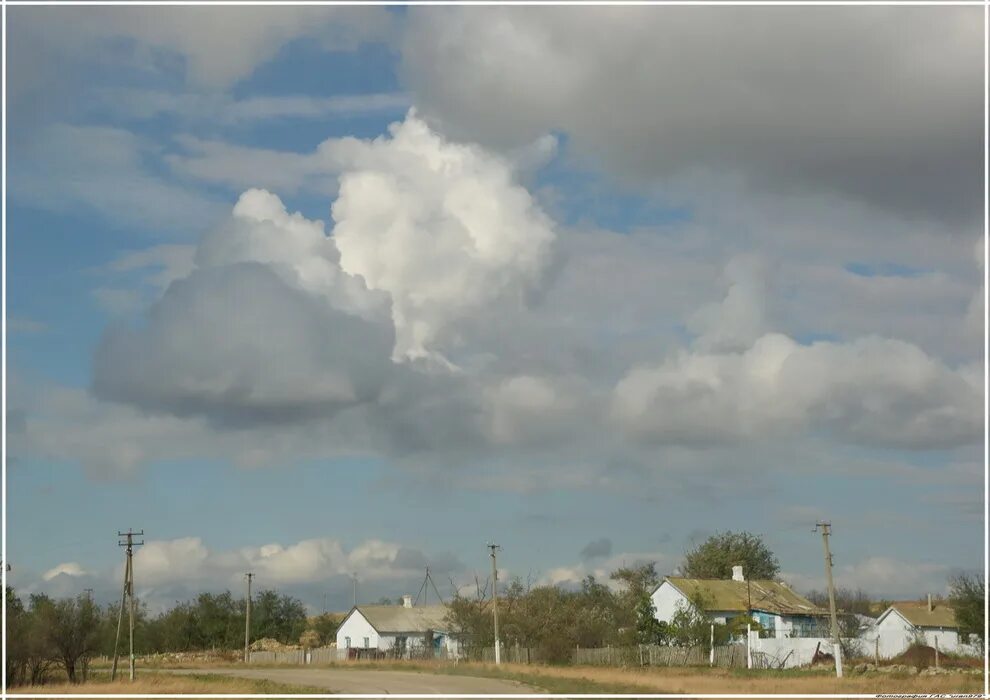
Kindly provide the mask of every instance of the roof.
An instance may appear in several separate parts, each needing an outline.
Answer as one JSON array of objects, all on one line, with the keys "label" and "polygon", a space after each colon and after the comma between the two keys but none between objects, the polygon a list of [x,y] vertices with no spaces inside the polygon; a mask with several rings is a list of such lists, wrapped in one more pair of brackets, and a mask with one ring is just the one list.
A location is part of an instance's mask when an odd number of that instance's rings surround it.
[{"label": "roof", "polygon": [[408,632],[447,631],[451,625],[447,622],[448,608],[443,605],[429,605],[406,607],[399,605],[362,605],[355,608],[379,633]]},{"label": "roof", "polygon": [[766,580],[737,581],[730,579],[697,579],[668,576],[664,579],[687,597],[692,598],[700,592],[706,600],[706,611],[732,611],[745,612],[749,610],[757,610],[779,614],[819,616],[828,615],[828,611],[818,607],[781,582]]},{"label": "roof", "polygon": [[932,611],[929,613],[927,601],[915,601],[893,602],[880,619],[886,616],[891,610],[895,610],[910,623],[917,627],[943,627],[954,628],[958,627],[955,618],[954,610],[944,601],[939,600],[932,603]]}]

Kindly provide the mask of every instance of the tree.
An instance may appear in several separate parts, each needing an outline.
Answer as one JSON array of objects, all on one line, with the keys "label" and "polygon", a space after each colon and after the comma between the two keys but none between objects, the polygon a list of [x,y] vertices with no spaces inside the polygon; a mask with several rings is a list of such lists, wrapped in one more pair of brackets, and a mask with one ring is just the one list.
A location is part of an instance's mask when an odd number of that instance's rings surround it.
[{"label": "tree", "polygon": [[70,682],[75,683],[77,679],[76,668],[79,661],[91,655],[96,648],[98,640],[99,610],[87,596],[79,596],[73,599],[60,600],[46,607],[43,614],[49,617],[49,624],[45,625],[46,642],[55,657],[62,665]]},{"label": "tree", "polygon": [[29,598],[28,614],[26,623],[25,646],[25,656],[27,660],[27,671],[25,681],[31,685],[38,685],[44,683],[51,668],[58,663],[49,642],[54,622],[54,608],[55,602],[45,594],[32,594]]},{"label": "tree", "polygon": [[22,601],[17,596],[12,588],[8,586],[6,590],[6,645],[5,649],[6,675],[8,686],[16,686],[26,683],[29,659],[28,638],[29,618]]},{"label": "tree", "polygon": [[949,604],[953,609],[961,638],[966,635],[975,636],[982,651],[985,647],[986,640],[984,634],[986,620],[984,603],[986,596],[986,590],[985,581],[982,575],[973,575],[961,574],[950,579],[950,585]]},{"label": "tree", "polygon": [[710,536],[705,542],[686,553],[682,571],[684,576],[695,578],[727,579],[731,577],[733,565],[742,565],[746,579],[774,579],[779,572],[779,562],[759,536],[746,532],[735,533],[727,531]]},{"label": "tree", "polygon": [[260,592],[252,604],[252,639],[272,638],[284,644],[294,644],[306,628],[307,622],[305,607],[301,601],[288,595],[279,595],[273,589]]},{"label": "tree", "polygon": [[312,629],[308,629],[303,632],[299,639],[299,644],[306,649],[311,649],[320,646],[321,639],[319,633]]},{"label": "tree", "polygon": [[639,634],[640,620],[644,620],[643,625],[647,625],[644,612],[647,601],[659,585],[660,577],[656,571],[655,561],[636,566],[622,567],[611,573],[610,578],[622,584],[623,588],[616,598],[615,618],[617,642],[624,645],[635,644]]},{"label": "tree", "polygon": [[663,644],[669,640],[669,632],[667,626],[662,624],[656,617],[656,609],[651,596],[643,596],[636,608],[636,632],[637,642],[641,644]]},{"label": "tree", "polygon": [[332,643],[336,638],[336,632],[342,620],[342,616],[332,613],[324,613],[310,620],[310,628],[318,634],[320,642],[319,646],[326,646]]}]

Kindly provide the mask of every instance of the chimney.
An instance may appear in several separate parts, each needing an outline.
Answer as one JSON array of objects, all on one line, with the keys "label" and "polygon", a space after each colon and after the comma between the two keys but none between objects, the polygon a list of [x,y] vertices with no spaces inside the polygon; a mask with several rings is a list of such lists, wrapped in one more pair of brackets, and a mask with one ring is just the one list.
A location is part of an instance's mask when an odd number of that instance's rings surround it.
[{"label": "chimney", "polygon": [[732,581],[745,581],[743,573],[743,565],[737,565],[732,567]]},{"label": "chimney", "polygon": [[930,614],[933,610],[932,596],[930,592],[927,595],[927,601],[928,611]]},{"label": "chimney", "polygon": [[402,595],[402,604],[404,608],[409,608],[413,607],[412,599],[412,595]]}]

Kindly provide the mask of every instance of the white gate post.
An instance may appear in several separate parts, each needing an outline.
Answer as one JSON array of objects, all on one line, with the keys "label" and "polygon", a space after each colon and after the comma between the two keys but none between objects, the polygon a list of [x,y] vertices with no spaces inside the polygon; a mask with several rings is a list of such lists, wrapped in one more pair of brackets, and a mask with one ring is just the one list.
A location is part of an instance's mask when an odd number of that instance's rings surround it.
[{"label": "white gate post", "polygon": [[715,653],[714,650],[714,623],[711,623],[710,654],[710,666],[714,666]]}]

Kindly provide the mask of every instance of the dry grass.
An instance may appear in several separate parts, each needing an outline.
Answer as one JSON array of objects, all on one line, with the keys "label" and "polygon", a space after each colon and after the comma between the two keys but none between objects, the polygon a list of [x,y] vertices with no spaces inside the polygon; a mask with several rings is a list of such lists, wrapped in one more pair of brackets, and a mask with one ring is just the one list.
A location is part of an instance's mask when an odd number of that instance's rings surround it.
[{"label": "dry grass", "polygon": [[961,694],[982,693],[983,675],[957,674],[924,677],[901,675],[867,674],[835,678],[834,671],[806,671],[798,670],[778,671],[689,667],[609,668],[586,666],[553,666],[506,664],[497,667],[492,664],[468,663],[391,662],[354,661],[334,665],[335,668],[376,668],[505,678],[544,688],[552,692],[694,693],[705,694],[729,693],[752,694],[832,694],[939,693]]},{"label": "dry grass", "polygon": [[102,694],[118,694],[125,696],[130,693],[139,694],[264,694],[284,693],[288,695],[303,693],[325,693],[325,690],[282,684],[269,681],[236,678],[225,676],[195,675],[181,676],[159,673],[147,673],[141,675],[132,683],[125,679],[116,681],[112,683],[105,679],[75,684],[68,683],[48,684],[40,686],[18,686],[10,689],[8,696],[37,693],[49,695]]},{"label": "dry grass", "polygon": [[[518,681],[556,693],[697,693],[701,694],[734,693],[763,695],[816,694],[940,693],[951,694],[980,694],[983,687],[983,675],[956,674],[920,677],[916,676],[871,674],[848,676],[840,680],[828,671],[749,671],[742,669],[672,668],[615,668],[505,664],[500,665],[473,663],[352,661],[332,665],[336,669],[379,669],[500,678]],[[317,689],[215,675],[204,669],[203,675],[179,676],[145,671],[134,685],[126,681],[111,684],[99,681],[82,685],[65,684],[14,688],[13,693],[37,693],[53,694],[100,693],[125,694],[129,692],[155,694],[187,693],[200,694],[225,693],[266,693],[271,694],[326,693]]]},{"label": "dry grass", "polygon": [[[603,685],[634,685],[646,691],[657,693],[715,693],[768,694],[805,693],[844,694],[875,693],[980,693],[983,687],[983,675],[965,675],[957,674],[927,677],[907,676],[902,677],[877,674],[850,676],[839,679],[829,672],[789,671],[734,671],[726,669],[680,668],[625,669],[619,668],[503,665],[503,669],[512,673],[531,677],[538,686],[542,677],[580,679]],[[468,664],[461,667],[465,673],[470,673]]]}]

